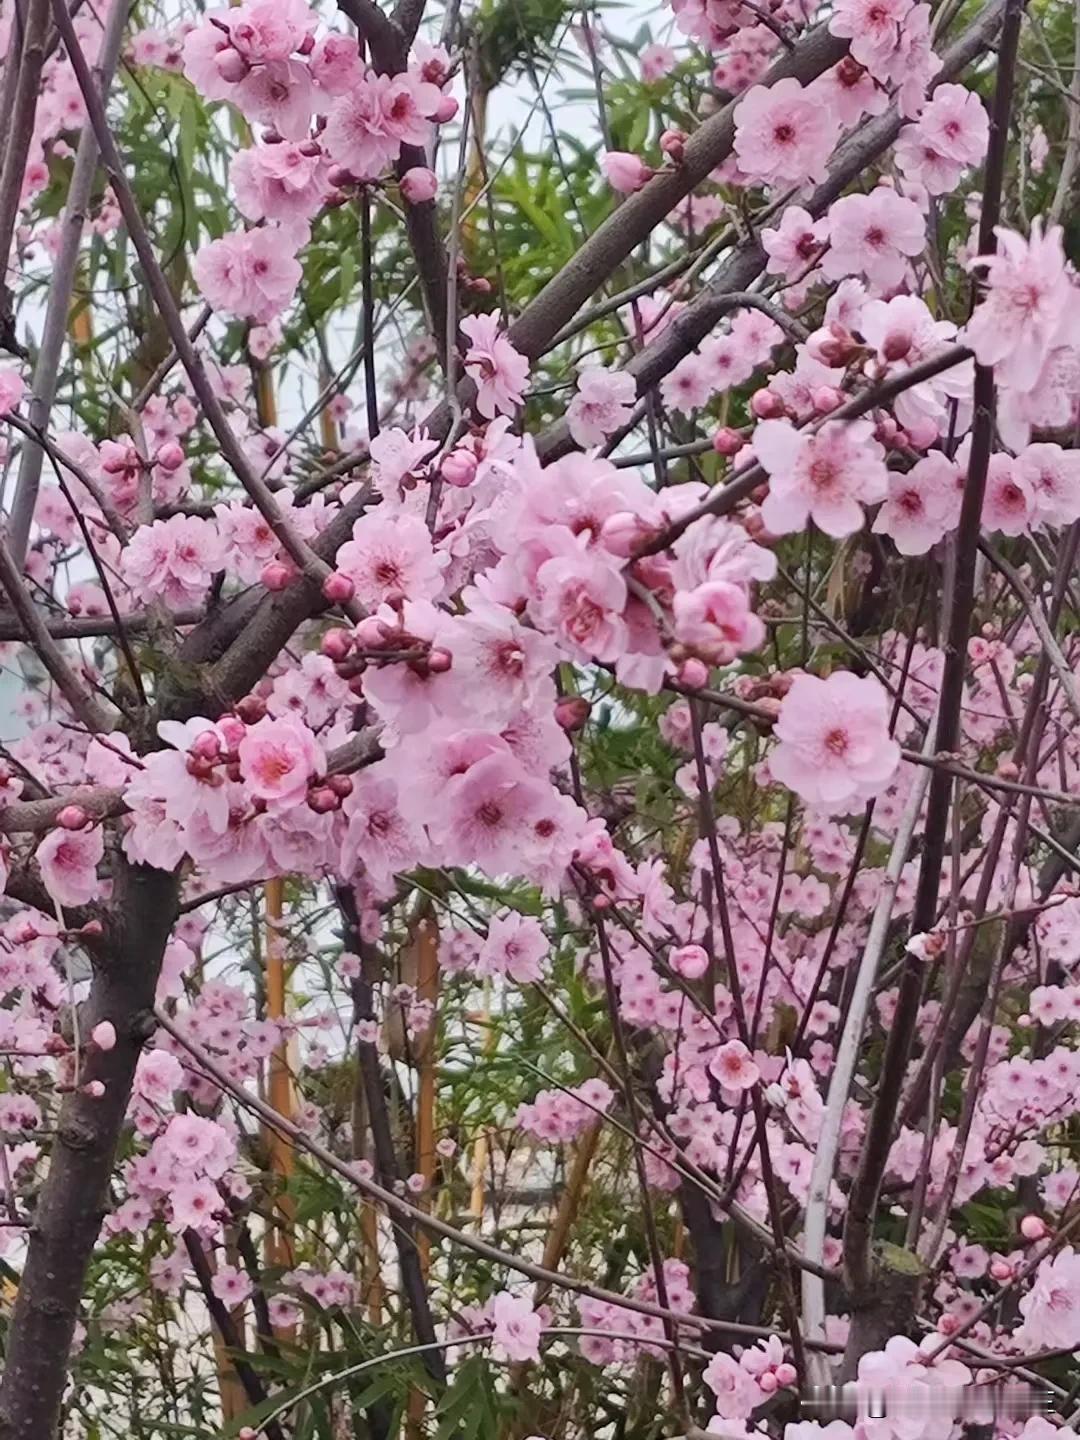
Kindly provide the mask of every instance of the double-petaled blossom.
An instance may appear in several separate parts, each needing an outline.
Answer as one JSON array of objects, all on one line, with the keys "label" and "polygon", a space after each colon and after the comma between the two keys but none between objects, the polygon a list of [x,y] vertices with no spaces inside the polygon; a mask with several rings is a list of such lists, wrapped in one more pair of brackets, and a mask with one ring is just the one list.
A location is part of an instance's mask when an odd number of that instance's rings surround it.
[{"label": "double-petaled blossom", "polygon": [[894,779],[900,760],[900,749],[889,733],[889,703],[887,694],[876,677],[857,677],[846,671],[837,671],[824,680],[804,673],[796,677],[782,702],[773,733],[778,743],[769,758],[770,774],[809,804],[824,811],[848,813],[884,791]]}]

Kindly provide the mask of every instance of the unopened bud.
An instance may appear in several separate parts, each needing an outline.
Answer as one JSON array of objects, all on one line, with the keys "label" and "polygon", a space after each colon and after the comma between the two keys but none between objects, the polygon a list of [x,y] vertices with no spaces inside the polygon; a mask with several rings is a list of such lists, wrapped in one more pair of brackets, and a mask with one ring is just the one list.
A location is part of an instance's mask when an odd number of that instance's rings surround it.
[{"label": "unopened bud", "polygon": [[273,592],[280,592],[286,589],[292,581],[294,572],[286,565],[279,561],[272,561],[263,567],[260,577],[261,582],[266,589]]},{"label": "unopened bud", "polygon": [[591,711],[591,703],[583,696],[566,696],[558,699],[556,703],[554,713],[556,721],[566,732],[571,733],[582,729],[588,721]]},{"label": "unopened bud", "polygon": [[320,652],[336,664],[343,662],[348,657],[353,645],[353,637],[347,630],[340,628],[334,628],[324,634],[320,643]]},{"label": "unopened bud", "polygon": [[63,807],[56,815],[56,823],[60,828],[71,831],[81,830],[89,823],[89,816],[86,810],[80,805],[71,804]]},{"label": "unopened bud", "polygon": [[1040,1216],[1033,1214],[1029,1214],[1024,1216],[1020,1223],[1020,1231],[1024,1238],[1030,1241],[1038,1241],[1046,1238],[1050,1232],[1048,1227]]},{"label": "unopened bud", "polygon": [[160,447],[155,456],[155,463],[162,469],[170,473],[175,472],[184,464],[185,456],[183,448],[175,441],[166,443]]},{"label": "unopened bud", "polygon": [[117,1039],[116,1031],[112,1022],[105,1020],[96,1025],[91,1033],[91,1039],[100,1051],[110,1051],[115,1047]]},{"label": "unopened bud", "polygon": [[333,571],[324,580],[322,586],[322,592],[325,599],[331,604],[346,604],[351,601],[355,593],[355,584],[347,575],[339,571]]},{"label": "unopened bud", "polygon": [[[255,724],[267,715],[267,705],[265,700],[260,696],[252,694],[242,698],[235,707],[236,714],[245,726]],[[236,740],[236,745],[243,737],[241,733]]]},{"label": "unopened bud", "polygon": [[712,446],[716,453],[727,458],[732,458],[743,449],[745,442],[741,434],[736,430],[730,427],[724,426],[715,431],[712,438]]}]

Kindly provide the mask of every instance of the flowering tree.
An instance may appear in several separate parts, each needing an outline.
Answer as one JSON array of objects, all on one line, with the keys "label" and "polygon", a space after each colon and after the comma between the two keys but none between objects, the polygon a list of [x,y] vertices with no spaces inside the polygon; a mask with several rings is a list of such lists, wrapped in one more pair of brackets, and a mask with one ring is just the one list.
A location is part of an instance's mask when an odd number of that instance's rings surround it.
[{"label": "flowering tree", "polygon": [[[5,1282],[0,1440],[119,1436],[371,1437],[917,1440],[974,1432],[1046,1440],[1080,1415],[1080,1168],[1080,631],[1080,282],[1065,253],[1080,150],[1080,19],[1063,0],[674,1],[631,39],[623,17],[549,0],[424,11],[422,0],[252,1],[186,16],[106,3],[23,0],[2,13],[0,411],[4,450],[0,633],[14,696],[0,768],[0,1256]],[[488,101],[524,96],[518,132],[491,137]],[[831,1415],[815,1387],[862,1381],[850,1410]],[[577,71],[576,123],[559,126],[556,95]]]}]

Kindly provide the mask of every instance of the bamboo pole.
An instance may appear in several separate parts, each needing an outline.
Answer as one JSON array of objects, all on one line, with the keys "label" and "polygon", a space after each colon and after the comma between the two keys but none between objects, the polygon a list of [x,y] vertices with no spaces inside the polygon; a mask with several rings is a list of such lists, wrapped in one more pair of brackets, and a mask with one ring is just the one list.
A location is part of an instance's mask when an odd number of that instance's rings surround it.
[{"label": "bamboo pole", "polygon": [[[423,1209],[430,1210],[432,1185],[436,1167],[435,1135],[437,1038],[439,985],[438,949],[438,930],[434,917],[424,916],[417,921],[413,934],[416,975],[416,998],[431,1006],[429,1026],[417,1043],[415,1053],[418,1077],[415,1147],[416,1173],[423,1175],[426,1185],[416,1203]],[[415,1386],[408,1397],[407,1434],[410,1440],[419,1440],[427,1399],[423,1391]],[[430,1269],[431,1237],[422,1227],[416,1231],[416,1245],[422,1275],[426,1285]]]},{"label": "bamboo pole", "polygon": [[[279,1131],[267,1128],[266,1136],[271,1172],[279,1188],[273,1205],[277,1219],[267,1233],[267,1263],[289,1269],[294,1263],[293,1233],[295,1220],[295,1201],[286,1191],[295,1166],[295,1155],[291,1141]],[[265,888],[266,924],[266,990],[268,1019],[280,1022],[287,1017],[287,991],[284,938],[280,927],[283,917],[284,881],[278,877],[267,882]],[[268,1097],[270,1105],[289,1121],[293,1118],[293,1092],[287,1041],[282,1039],[275,1046],[270,1057]]]}]

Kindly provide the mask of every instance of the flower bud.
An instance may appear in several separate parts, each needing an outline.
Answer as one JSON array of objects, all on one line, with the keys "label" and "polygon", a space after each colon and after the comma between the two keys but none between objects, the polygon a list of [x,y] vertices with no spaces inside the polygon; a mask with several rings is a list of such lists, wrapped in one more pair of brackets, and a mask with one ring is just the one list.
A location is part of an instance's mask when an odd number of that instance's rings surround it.
[{"label": "flower bud", "polygon": [[557,700],[554,711],[555,720],[567,733],[572,733],[583,728],[588,721],[591,711],[591,703],[583,696],[564,696]]},{"label": "flower bud", "polygon": [[752,412],[756,418],[761,419],[780,418],[785,413],[784,401],[777,394],[766,387],[755,392],[751,397],[750,406]]},{"label": "flower bud", "polygon": [[340,808],[341,800],[327,785],[310,790],[307,799],[308,806],[316,813],[321,814],[333,812]]},{"label": "flower bud", "polygon": [[353,637],[347,630],[340,628],[334,628],[324,634],[320,643],[320,650],[323,655],[332,660],[335,664],[339,664],[347,658],[353,646]]},{"label": "flower bud", "polygon": [[231,84],[238,83],[244,80],[250,72],[250,66],[246,59],[234,48],[230,47],[217,52],[214,57],[214,65],[220,78],[224,81]]},{"label": "flower bud", "polygon": [[670,129],[664,131],[661,135],[659,143],[660,150],[677,165],[682,163],[684,156],[687,137],[686,133],[678,129]]},{"label": "flower bud", "polygon": [[94,1099],[100,1099],[104,1097],[106,1089],[105,1084],[99,1080],[93,1080],[82,1086],[82,1093],[89,1098]]},{"label": "flower bud", "polygon": [[323,580],[322,591],[324,597],[330,604],[339,605],[347,604],[353,597],[355,593],[355,584],[347,575],[339,571],[333,571]]},{"label": "flower bud", "polygon": [[219,757],[221,752],[221,742],[216,732],[212,730],[206,730],[196,737],[190,748],[190,753],[204,760],[213,761]]},{"label": "flower bud", "polygon": [[435,646],[430,652],[427,658],[427,669],[434,674],[445,674],[452,668],[453,660],[452,654],[448,651]]},{"label": "flower bud", "polygon": [[438,192],[438,180],[435,172],[426,167],[416,166],[405,172],[400,179],[400,192],[406,203],[413,205],[431,202]]},{"label": "flower bud", "polygon": [[745,443],[743,438],[739,432],[731,427],[724,426],[715,431],[712,438],[712,445],[715,452],[720,455],[731,459],[742,450]]},{"label": "flower bud", "polygon": [[[245,726],[254,724],[265,717],[267,713],[266,701],[260,696],[251,694],[242,698],[235,707],[236,714]],[[234,731],[232,727],[226,728],[226,722],[221,722],[231,746],[235,747],[244,737],[243,733]]]},{"label": "flower bud", "polygon": [[56,816],[56,823],[60,828],[71,831],[79,830],[85,827],[89,822],[88,812],[80,805],[71,804],[63,807]]},{"label": "flower bud", "polygon": [[821,415],[829,414],[836,409],[843,403],[844,397],[841,391],[831,386],[820,386],[813,391],[811,399],[816,414]]},{"label": "flower bud", "polygon": [[260,577],[260,581],[267,590],[274,592],[284,591],[292,581],[294,573],[290,567],[279,561],[272,561],[263,567]]},{"label": "flower bud", "polygon": [[686,980],[696,980],[702,978],[708,970],[709,960],[707,952],[699,944],[688,944],[672,949],[669,958],[670,967]]},{"label": "flower bud", "polygon": [[444,95],[441,100],[432,118],[438,124],[443,124],[453,119],[458,112],[459,106],[457,100],[449,95]]},{"label": "flower bud", "polygon": [[476,475],[478,464],[476,456],[467,449],[457,448],[444,457],[440,466],[440,473],[443,480],[456,488],[465,488],[472,484]]},{"label": "flower bud", "polygon": [[106,1020],[99,1023],[91,1032],[91,1039],[98,1049],[105,1052],[110,1051],[115,1047],[117,1039],[116,1031],[112,1022]]},{"label": "flower bud", "polygon": [[341,798],[345,798],[351,794],[354,788],[354,783],[350,776],[343,774],[332,774],[326,778],[326,787],[330,789]]},{"label": "flower bud", "polygon": [[688,688],[697,690],[703,688],[707,685],[709,677],[708,668],[703,661],[695,657],[691,657],[684,661],[678,672],[679,683]]},{"label": "flower bud", "polygon": [[1013,1267],[1004,1258],[998,1257],[991,1261],[989,1268],[989,1274],[994,1280],[1004,1283],[1011,1279],[1013,1274]]},{"label": "flower bud", "polygon": [[1020,1223],[1020,1231],[1024,1238],[1030,1241],[1038,1241],[1046,1238],[1051,1233],[1042,1218],[1034,1214],[1029,1214],[1024,1216]]},{"label": "flower bud", "polygon": [[794,1366],[787,1362],[783,1362],[777,1366],[774,1372],[778,1383],[782,1387],[787,1387],[794,1384],[797,1378],[797,1372]]},{"label": "flower bud", "polygon": [[162,445],[156,453],[155,460],[156,465],[167,472],[171,473],[177,470],[184,464],[185,456],[182,448],[175,440]]},{"label": "flower bud", "polygon": [[757,1382],[760,1389],[766,1394],[771,1394],[780,1386],[776,1374],[771,1371],[765,1371],[758,1377]]}]

